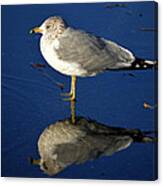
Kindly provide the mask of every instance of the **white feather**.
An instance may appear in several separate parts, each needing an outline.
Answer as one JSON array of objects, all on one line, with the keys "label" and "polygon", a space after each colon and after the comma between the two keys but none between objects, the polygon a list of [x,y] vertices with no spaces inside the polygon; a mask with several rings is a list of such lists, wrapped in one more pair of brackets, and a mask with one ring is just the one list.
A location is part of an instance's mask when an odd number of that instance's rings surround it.
[{"label": "white feather", "polygon": [[56,52],[57,49],[59,49],[59,43],[58,39],[55,39],[50,45],[47,41],[46,43],[47,40],[44,40],[43,36],[41,39],[40,46],[41,52],[43,56],[49,65],[52,67],[56,70],[63,74],[68,75],[85,76],[87,72],[88,71],[86,71],[80,67],[80,65],[76,63],[63,61],[64,60],[59,59],[59,57]]},{"label": "white feather", "polygon": [[145,60],[145,63],[151,65],[155,65],[156,63],[156,61],[153,61]]}]

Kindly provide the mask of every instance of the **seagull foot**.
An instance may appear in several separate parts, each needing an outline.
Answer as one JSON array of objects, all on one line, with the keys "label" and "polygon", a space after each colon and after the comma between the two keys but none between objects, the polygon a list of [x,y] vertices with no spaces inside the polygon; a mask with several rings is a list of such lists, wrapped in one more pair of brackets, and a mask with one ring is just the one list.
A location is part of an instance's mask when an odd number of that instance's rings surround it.
[{"label": "seagull foot", "polygon": [[60,95],[65,97],[67,98],[63,98],[63,101],[75,101],[76,100],[75,95],[71,92],[67,93],[61,93]]},{"label": "seagull foot", "polygon": [[59,95],[66,97],[72,97],[72,93],[70,92],[68,93],[62,93]]},{"label": "seagull foot", "polygon": [[63,101],[76,101],[75,95],[74,97],[73,95],[69,97],[63,99]]}]

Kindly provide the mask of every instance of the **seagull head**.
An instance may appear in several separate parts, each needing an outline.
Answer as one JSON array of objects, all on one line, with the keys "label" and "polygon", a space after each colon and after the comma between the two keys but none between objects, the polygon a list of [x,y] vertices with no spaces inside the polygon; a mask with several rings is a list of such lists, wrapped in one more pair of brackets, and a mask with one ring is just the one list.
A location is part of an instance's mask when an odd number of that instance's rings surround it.
[{"label": "seagull head", "polygon": [[49,156],[44,155],[44,157],[40,159],[34,159],[31,157],[29,158],[30,164],[38,166],[40,166],[40,169],[46,173],[46,174],[50,175],[54,175],[58,173],[64,169],[65,168],[63,163],[61,163],[58,161],[57,160],[57,156],[56,154],[51,157],[47,157]]},{"label": "seagull head", "polygon": [[59,34],[63,32],[66,27],[66,23],[65,22],[61,17],[57,16],[52,16],[54,17],[49,17],[48,19],[44,20],[42,24],[39,26],[35,27],[29,31],[31,32],[29,33],[40,33],[44,35],[44,34],[51,33],[55,33],[57,32]]}]

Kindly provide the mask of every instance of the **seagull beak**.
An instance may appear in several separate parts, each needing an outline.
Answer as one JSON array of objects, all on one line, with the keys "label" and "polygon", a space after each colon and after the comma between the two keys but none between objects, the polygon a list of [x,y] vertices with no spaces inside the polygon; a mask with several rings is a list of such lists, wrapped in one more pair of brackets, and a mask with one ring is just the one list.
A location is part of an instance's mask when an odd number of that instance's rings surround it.
[{"label": "seagull beak", "polygon": [[32,29],[31,29],[29,33],[31,34],[34,33],[43,33],[43,31],[40,27],[36,27]]}]

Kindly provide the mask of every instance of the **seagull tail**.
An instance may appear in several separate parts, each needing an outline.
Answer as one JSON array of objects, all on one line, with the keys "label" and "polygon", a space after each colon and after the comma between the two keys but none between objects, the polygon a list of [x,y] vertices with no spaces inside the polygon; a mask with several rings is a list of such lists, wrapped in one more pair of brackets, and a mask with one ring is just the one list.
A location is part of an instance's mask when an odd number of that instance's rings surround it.
[{"label": "seagull tail", "polygon": [[136,58],[133,62],[129,68],[130,69],[137,70],[141,69],[139,70],[144,69],[151,68],[155,66],[156,68],[158,63],[157,61],[143,60],[145,59]]}]

